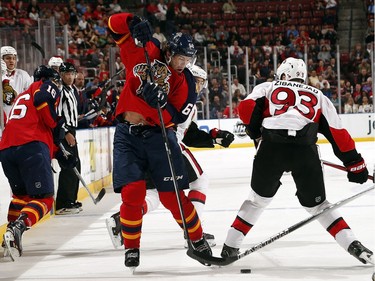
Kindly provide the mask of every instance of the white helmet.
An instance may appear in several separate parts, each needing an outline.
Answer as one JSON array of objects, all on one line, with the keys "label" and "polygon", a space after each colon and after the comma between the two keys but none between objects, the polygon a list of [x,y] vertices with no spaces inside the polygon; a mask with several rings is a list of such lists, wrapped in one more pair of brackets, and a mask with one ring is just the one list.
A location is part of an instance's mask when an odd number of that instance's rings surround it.
[{"label": "white helmet", "polygon": [[16,49],[10,46],[3,46],[2,48],[1,46],[0,56],[1,54],[1,58],[2,60],[3,56],[8,55],[13,55],[17,56],[17,52]]},{"label": "white helmet", "polygon": [[60,66],[63,62],[62,58],[53,56],[54,57],[51,57],[48,63],[48,66],[53,67],[60,67]]},{"label": "white helmet", "polygon": [[196,65],[193,65],[189,67],[189,69],[193,75],[194,77],[198,77],[204,80],[204,84],[202,88],[207,88],[208,84],[207,77],[207,72],[203,69],[200,67]]},{"label": "white helmet", "polygon": [[304,81],[302,82],[305,82],[307,75],[307,70],[305,62],[301,59],[297,59],[292,57],[289,57],[283,61],[277,69],[276,74],[278,80],[282,80],[282,75],[286,75],[284,80],[300,79]]}]

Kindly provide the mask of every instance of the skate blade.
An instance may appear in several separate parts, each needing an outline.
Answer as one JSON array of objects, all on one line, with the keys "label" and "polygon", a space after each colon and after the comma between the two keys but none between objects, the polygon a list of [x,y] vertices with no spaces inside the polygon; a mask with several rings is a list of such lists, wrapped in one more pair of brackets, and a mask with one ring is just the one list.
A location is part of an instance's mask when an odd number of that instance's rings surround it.
[{"label": "skate blade", "polygon": [[137,267],[129,267],[131,274],[134,275]]},{"label": "skate blade", "polygon": [[373,265],[374,265],[374,262],[373,255],[369,255],[368,253],[362,252],[362,253],[359,257],[364,260],[367,262],[365,263],[369,263]]},{"label": "skate blade", "polygon": [[5,258],[9,257],[13,262],[17,260],[20,256],[18,249],[11,247],[10,242],[10,240],[14,239],[12,234],[8,232],[4,232],[6,233],[3,236],[3,240],[5,244],[4,255]]},{"label": "skate blade", "polygon": [[111,218],[107,218],[106,220],[106,224],[109,235],[111,239],[113,245],[115,249],[116,249],[122,246],[121,239],[122,238],[119,238],[113,234],[113,230],[111,230],[115,227],[115,223],[113,219]]}]

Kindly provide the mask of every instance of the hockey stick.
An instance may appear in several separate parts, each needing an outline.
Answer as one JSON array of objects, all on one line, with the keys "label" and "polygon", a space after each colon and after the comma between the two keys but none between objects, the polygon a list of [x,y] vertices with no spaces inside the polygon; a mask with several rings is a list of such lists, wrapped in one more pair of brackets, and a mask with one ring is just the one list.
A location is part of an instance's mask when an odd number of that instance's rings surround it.
[{"label": "hockey stick", "polygon": [[[106,192],[105,188],[102,188],[98,194],[96,198],[93,195],[90,190],[87,186],[84,180],[79,172],[75,166],[73,169],[73,170],[81,182],[91,198],[95,205],[103,198]],[[64,146],[60,143],[59,146],[65,158],[67,158],[69,152],[67,152]]]},{"label": "hockey stick", "polygon": [[[195,252],[191,241],[189,235],[187,227],[186,218],[183,210],[181,198],[179,192],[178,182],[176,180],[176,175],[174,165],[171,157],[171,153],[169,141],[167,135],[161,108],[159,102],[157,108],[157,109],[161,127],[168,161],[170,169],[174,187],[181,217],[183,227],[184,235],[186,239],[188,246],[188,250]],[[154,82],[151,65],[149,57],[147,50],[145,46],[143,46],[144,52],[146,59],[146,61],[149,71],[150,82]]]},{"label": "hockey stick", "polygon": [[41,54],[43,59],[45,59],[45,52],[43,48],[37,43],[34,41],[33,42],[32,40],[31,45],[37,49]]},{"label": "hockey stick", "polygon": [[[343,166],[324,160],[321,160],[321,162],[325,165],[338,169],[343,171],[347,171],[347,168]],[[374,180],[374,176],[368,175],[368,179],[372,180],[373,182]]]},{"label": "hockey stick", "polygon": [[374,183],[372,186],[362,191],[347,198],[337,202],[327,207],[315,214],[287,228],[265,240],[259,243],[247,250],[241,253],[236,256],[227,258],[219,258],[211,257],[214,259],[210,259],[205,256],[203,257],[198,251],[195,256],[201,263],[211,264],[221,266],[225,266],[231,264],[236,261],[264,247],[289,234],[313,221],[317,219],[324,214],[352,201],[370,191],[375,189]]}]

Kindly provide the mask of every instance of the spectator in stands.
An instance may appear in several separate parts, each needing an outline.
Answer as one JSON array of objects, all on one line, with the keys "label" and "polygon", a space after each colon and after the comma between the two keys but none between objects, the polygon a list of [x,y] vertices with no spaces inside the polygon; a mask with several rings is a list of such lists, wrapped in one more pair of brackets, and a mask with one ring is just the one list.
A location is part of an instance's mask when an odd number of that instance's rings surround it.
[{"label": "spectator in stands", "polygon": [[339,112],[339,103],[338,96],[336,91],[333,91],[331,95],[331,98],[330,99],[333,104],[335,107],[337,112]]},{"label": "spectator in stands", "polygon": [[333,70],[331,66],[332,65],[328,65],[326,68],[326,69],[323,73],[323,75],[324,79],[325,79],[331,82],[331,83],[335,81],[336,81],[337,75]]},{"label": "spectator in stands", "polygon": [[320,60],[319,59],[318,64],[316,68],[316,72],[318,75],[323,74],[326,68],[324,64],[324,61],[323,60]]},{"label": "spectator in stands", "polygon": [[237,8],[233,2],[233,0],[225,0],[227,1],[223,4],[222,9],[223,13],[226,14],[235,14],[237,9]]},{"label": "spectator in stands", "polygon": [[361,103],[358,109],[358,113],[369,113],[374,112],[373,109],[373,104],[371,104],[369,103],[369,99],[367,95],[363,95],[362,98]]},{"label": "spectator in stands", "polygon": [[192,35],[193,33],[194,42],[195,46],[205,46],[206,44],[206,37],[201,27],[198,29],[194,31],[193,29]]},{"label": "spectator in stands", "polygon": [[295,25],[293,24],[292,24],[287,28],[286,35],[289,39],[290,34],[292,34],[294,38],[298,37],[299,35],[299,31],[297,30]]},{"label": "spectator in stands", "polygon": [[122,9],[118,2],[120,1],[116,0],[112,0],[110,4],[109,5],[110,10],[108,14],[109,15],[116,14],[114,13],[119,13],[123,10]]},{"label": "spectator in stands", "polygon": [[223,80],[223,76],[219,66],[214,66],[212,69],[212,70],[208,76],[209,81],[213,80],[211,79],[216,79],[217,81],[221,81]]},{"label": "spectator in stands", "polygon": [[314,86],[319,89],[323,89],[326,84],[327,88],[331,88],[331,86],[328,80],[327,80],[322,76],[324,75],[320,75],[318,76],[319,82]]},{"label": "spectator in stands", "polygon": [[308,84],[315,87],[319,84],[319,78],[317,74],[316,70],[312,70],[310,76],[308,78]]},{"label": "spectator in stands", "polygon": [[[237,118],[239,117],[238,113],[238,109],[239,101],[237,97],[232,97],[232,110],[231,109],[229,105],[227,106],[226,107],[223,112],[223,118]],[[230,111],[232,111],[232,112],[232,116],[230,116]]]},{"label": "spectator in stands", "polygon": [[321,90],[325,96],[327,96],[330,100],[332,96],[332,90],[329,85],[328,81],[324,81],[326,82],[323,82],[323,88]]},{"label": "spectator in stands", "polygon": [[357,83],[356,85],[355,83],[355,86],[353,90],[352,96],[356,104],[357,103],[358,103],[361,98],[361,95],[362,85]]},{"label": "spectator in stands", "polygon": [[272,16],[271,12],[269,11],[267,11],[265,17],[261,19],[262,21],[262,26],[269,27],[273,27],[273,26],[278,24],[278,20]]},{"label": "spectator in stands", "polygon": [[356,65],[360,63],[364,57],[364,51],[361,43],[356,43],[354,48],[351,52],[350,54],[350,58],[351,62],[355,64]]},{"label": "spectator in stands", "polygon": [[364,85],[367,81],[367,80],[370,76],[370,73],[369,75],[367,68],[363,67],[364,68],[361,68],[360,72],[357,77],[357,83],[362,84],[360,85]]},{"label": "spectator in stands", "polygon": [[212,13],[211,12],[207,12],[204,18],[204,20],[205,24],[213,29],[216,29],[216,20],[212,17]]},{"label": "spectator in stands", "polygon": [[349,93],[345,95],[347,95],[347,100],[345,101],[344,108],[344,113],[357,113],[358,111],[358,104],[355,103],[350,93]]},{"label": "spectator in stands", "polygon": [[241,95],[246,96],[247,96],[247,93],[245,88],[244,85],[239,82],[238,78],[234,78],[233,81],[232,86],[231,84],[231,89],[232,93],[237,89],[239,89]]},{"label": "spectator in stands", "polygon": [[222,117],[223,108],[222,101],[219,95],[215,95],[213,98],[213,100],[210,104],[209,108],[210,112],[210,119],[218,119],[222,118]]},{"label": "spectator in stands", "polygon": [[[167,40],[164,34],[161,32],[160,28],[161,27],[157,25],[157,26],[154,27],[154,31],[153,36],[155,38],[162,44],[166,43],[167,41]],[[120,60],[121,62],[121,59]]]},{"label": "spectator in stands", "polygon": [[99,86],[100,79],[99,76],[95,76],[93,79],[86,84],[85,88],[88,90],[96,88]]},{"label": "spectator in stands", "polygon": [[287,17],[286,11],[282,11],[280,16],[278,20],[278,24],[284,26],[288,24],[288,15]]},{"label": "spectator in stands", "polygon": [[219,47],[224,47],[227,43],[228,37],[229,39],[229,34],[227,30],[226,30],[224,25],[220,25],[217,31],[215,36],[216,38],[216,42]]},{"label": "spectator in stands", "polygon": [[368,77],[366,81],[367,82],[363,84],[362,87],[362,91],[365,91],[367,93],[372,93],[372,78],[370,77]]},{"label": "spectator in stands", "polygon": [[251,17],[249,22],[249,26],[259,27],[263,26],[261,25],[263,24],[258,12],[255,12],[253,16]]},{"label": "spectator in stands", "polygon": [[231,60],[231,64],[236,65],[242,64],[243,62],[243,57],[244,53],[243,49],[239,46],[239,42],[236,40],[235,39],[233,43],[229,48],[229,52]]},{"label": "spectator in stands", "polygon": [[186,1],[181,1],[180,5],[180,9],[181,13],[186,14],[192,14],[192,10],[189,9],[186,4]]}]

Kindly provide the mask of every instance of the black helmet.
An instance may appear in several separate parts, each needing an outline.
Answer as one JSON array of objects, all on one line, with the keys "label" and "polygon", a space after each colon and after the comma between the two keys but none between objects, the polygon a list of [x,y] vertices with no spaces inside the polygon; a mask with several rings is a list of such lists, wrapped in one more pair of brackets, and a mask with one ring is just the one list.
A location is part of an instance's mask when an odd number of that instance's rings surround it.
[{"label": "black helmet", "polygon": [[170,52],[174,55],[176,54],[185,56],[190,57],[194,57],[197,51],[194,46],[193,39],[189,34],[185,34],[180,32],[176,33],[174,33],[171,38],[168,42],[168,46],[167,46]]},{"label": "black helmet", "polygon": [[59,72],[77,72],[76,68],[75,67],[72,63],[68,62],[64,62],[60,65],[59,70]]},{"label": "black helmet", "polygon": [[45,65],[40,65],[39,67],[35,69],[33,76],[34,78],[34,82],[42,80],[42,81],[51,79],[59,81],[61,79],[59,73],[55,70]]}]

